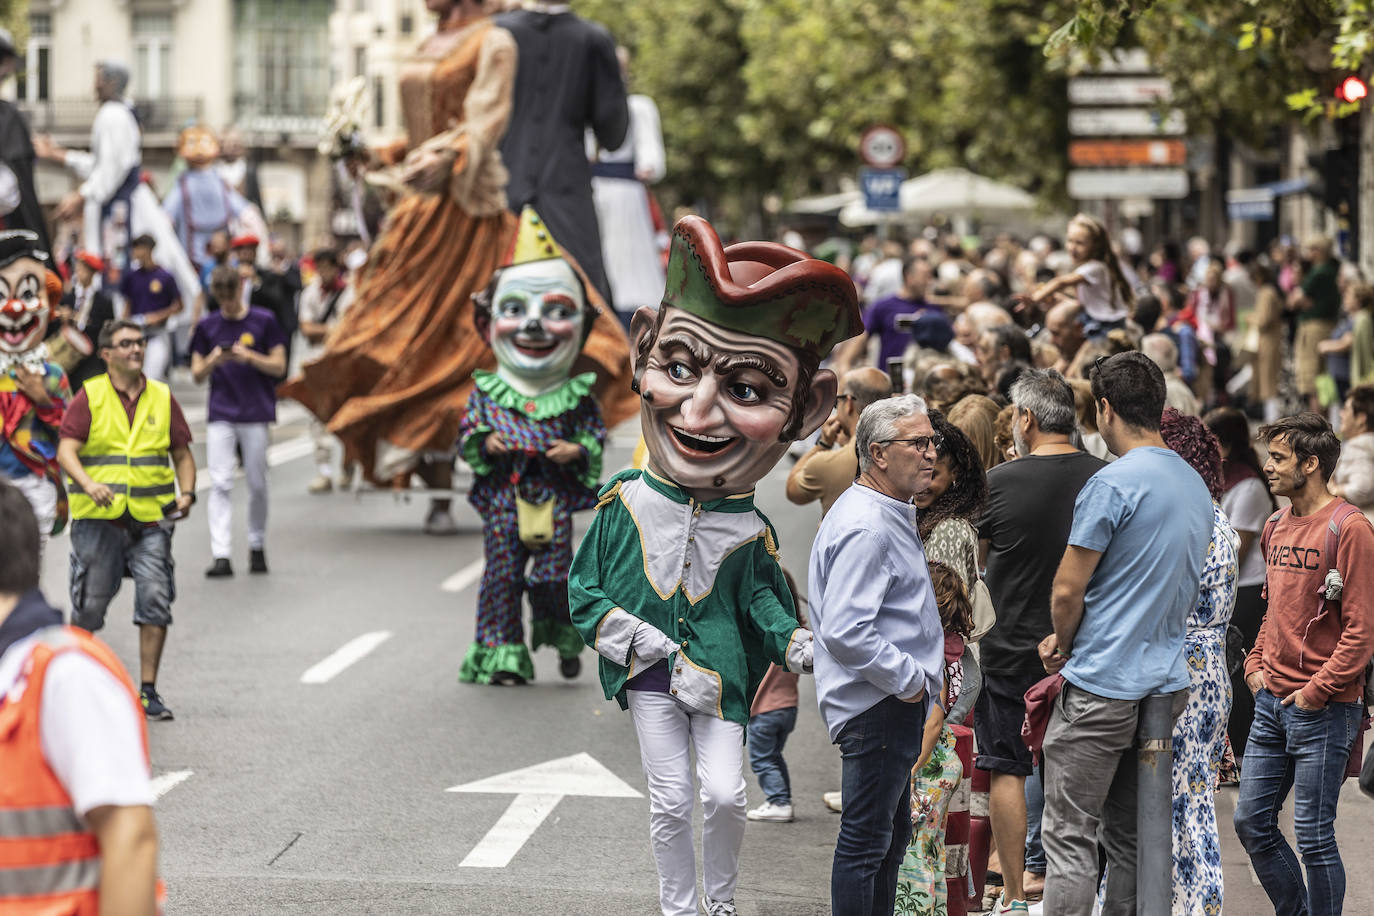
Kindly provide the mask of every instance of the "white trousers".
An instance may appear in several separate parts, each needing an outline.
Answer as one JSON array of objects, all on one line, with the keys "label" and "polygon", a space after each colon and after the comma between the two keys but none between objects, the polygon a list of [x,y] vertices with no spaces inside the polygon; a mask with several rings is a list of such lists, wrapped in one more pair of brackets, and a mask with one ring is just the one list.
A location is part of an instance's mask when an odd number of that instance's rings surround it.
[{"label": "white trousers", "polygon": [[0,475],[0,479],[5,479],[23,494],[29,503],[37,519],[39,532],[39,552],[40,566],[56,515],[57,492],[55,486],[46,477],[30,474],[15,478],[6,478]]},{"label": "white trousers", "polygon": [[146,377],[155,380],[165,382],[172,358],[172,342],[171,335],[164,327],[146,333],[146,346],[144,356],[143,372]]},{"label": "white trousers", "polygon": [[236,446],[241,453],[245,477],[249,488],[248,540],[250,549],[264,548],[268,506],[267,471],[268,424],[264,423],[239,424],[213,420],[207,424],[207,455],[211,486],[207,509],[212,557],[230,559],[232,551],[232,495],[236,458]]},{"label": "white trousers", "polygon": [[706,895],[715,900],[733,900],[738,874],[739,854],[746,826],[746,800],[743,761],[743,726],[688,709],[667,693],[627,690],[629,708],[637,733],[650,801],[650,837],[660,881],[660,902],[663,916],[697,916],[698,904],[693,835],[693,784],[690,755],[695,748],[704,822],[702,841],[703,883]]},{"label": "white trousers", "polygon": [[333,476],[332,458],[334,437],[329,433],[325,424],[312,415],[309,428],[313,447],[313,455],[319,475],[332,480]]}]

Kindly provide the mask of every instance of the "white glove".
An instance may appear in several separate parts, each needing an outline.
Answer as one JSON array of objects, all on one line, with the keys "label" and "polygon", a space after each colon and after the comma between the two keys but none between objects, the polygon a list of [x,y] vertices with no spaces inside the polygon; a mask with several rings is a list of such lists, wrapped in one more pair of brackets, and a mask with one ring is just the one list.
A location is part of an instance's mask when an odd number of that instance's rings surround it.
[{"label": "white glove", "polygon": [[647,622],[642,622],[636,627],[632,640],[632,651],[643,663],[653,663],[665,658],[680,649],[680,645],[660,630]]},{"label": "white glove", "polygon": [[806,673],[812,673],[814,666],[814,637],[807,639],[802,648],[802,670]]}]

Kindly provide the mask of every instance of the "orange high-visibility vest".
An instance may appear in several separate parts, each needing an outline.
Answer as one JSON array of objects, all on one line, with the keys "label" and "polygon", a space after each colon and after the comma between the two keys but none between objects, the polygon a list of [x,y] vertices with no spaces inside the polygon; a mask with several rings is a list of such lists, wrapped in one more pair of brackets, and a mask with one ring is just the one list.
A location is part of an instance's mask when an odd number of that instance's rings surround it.
[{"label": "orange high-visibility vest", "polygon": [[85,631],[70,627],[53,626],[42,630],[16,684],[0,701],[0,815],[0,912],[59,912],[76,916],[99,916],[100,849],[95,835],[74,810],[71,799],[43,757],[40,740],[40,711],[43,682],[52,659],[64,652],[79,651],[103,665],[128,691],[129,701],[137,710],[145,761],[149,758],[143,710],[126,673],[112,651]]}]

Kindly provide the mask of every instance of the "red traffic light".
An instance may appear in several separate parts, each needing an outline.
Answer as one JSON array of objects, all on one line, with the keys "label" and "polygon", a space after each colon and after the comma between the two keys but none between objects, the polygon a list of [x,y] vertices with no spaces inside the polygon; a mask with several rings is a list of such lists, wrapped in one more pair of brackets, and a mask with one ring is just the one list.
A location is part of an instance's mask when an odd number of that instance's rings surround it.
[{"label": "red traffic light", "polygon": [[1345,78],[1338,86],[1335,93],[1336,97],[1345,103],[1358,103],[1367,97],[1369,92],[1367,84],[1359,76],[1352,75]]}]

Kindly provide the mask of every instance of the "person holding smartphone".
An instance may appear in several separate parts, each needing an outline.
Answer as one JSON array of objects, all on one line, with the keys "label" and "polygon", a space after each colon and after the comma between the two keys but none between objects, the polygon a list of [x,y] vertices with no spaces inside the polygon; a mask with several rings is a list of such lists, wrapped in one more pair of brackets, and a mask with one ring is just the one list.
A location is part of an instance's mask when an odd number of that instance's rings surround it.
[{"label": "person holding smartphone", "polygon": [[207,458],[212,484],[207,510],[213,561],[205,575],[212,578],[232,577],[232,488],[237,452],[241,457],[250,492],[249,523],[250,573],[266,573],[265,532],[267,517],[267,467],[268,425],[276,421],[276,382],[286,371],[286,338],[275,316],[266,309],[249,305],[240,295],[239,274],[230,267],[218,267],[211,273],[210,294],[219,304],[219,310],[206,315],[195,328],[191,342],[193,379],[199,384],[209,381],[207,437]]}]

